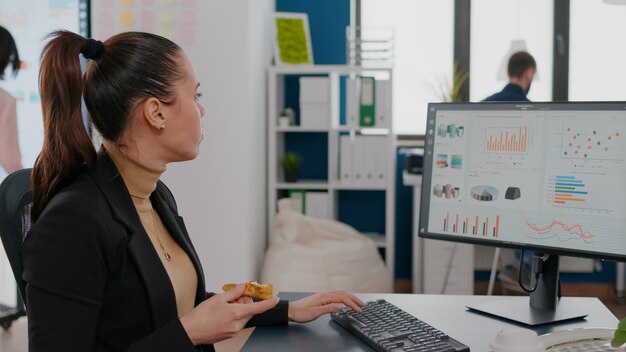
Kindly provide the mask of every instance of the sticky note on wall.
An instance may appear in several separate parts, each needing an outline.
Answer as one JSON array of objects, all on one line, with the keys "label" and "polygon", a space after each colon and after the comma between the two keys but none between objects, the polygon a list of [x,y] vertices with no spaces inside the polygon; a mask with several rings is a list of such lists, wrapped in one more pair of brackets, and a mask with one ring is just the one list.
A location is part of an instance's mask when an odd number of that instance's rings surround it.
[{"label": "sticky note on wall", "polygon": [[119,0],[120,7],[121,6],[132,6],[134,4],[134,0]]},{"label": "sticky note on wall", "polygon": [[170,25],[162,25],[164,26],[160,26],[157,30],[157,34],[171,40],[174,38],[174,27]]},{"label": "sticky note on wall", "polygon": [[161,24],[168,25],[173,24],[174,20],[174,15],[172,12],[163,10],[165,11],[160,11],[159,16],[158,14],[159,21]]},{"label": "sticky note on wall", "polygon": [[155,12],[146,10],[141,13],[141,22],[144,24],[154,24],[156,20]]},{"label": "sticky note on wall", "polygon": [[125,25],[130,25],[134,24],[134,17],[133,12],[127,11],[120,13],[120,24]]}]

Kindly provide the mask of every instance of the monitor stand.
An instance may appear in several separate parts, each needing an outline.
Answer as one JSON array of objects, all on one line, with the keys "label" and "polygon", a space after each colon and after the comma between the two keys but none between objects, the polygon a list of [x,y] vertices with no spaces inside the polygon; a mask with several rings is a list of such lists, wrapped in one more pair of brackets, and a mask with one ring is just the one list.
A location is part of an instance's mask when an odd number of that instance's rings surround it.
[{"label": "monitor stand", "polygon": [[530,294],[530,297],[508,297],[502,300],[495,297],[493,301],[466,307],[473,311],[531,326],[555,323],[584,318],[588,315],[565,297],[561,299],[559,275],[558,271],[559,261],[558,255],[546,255],[534,253],[531,277],[534,279],[536,273],[539,273],[536,290]]}]

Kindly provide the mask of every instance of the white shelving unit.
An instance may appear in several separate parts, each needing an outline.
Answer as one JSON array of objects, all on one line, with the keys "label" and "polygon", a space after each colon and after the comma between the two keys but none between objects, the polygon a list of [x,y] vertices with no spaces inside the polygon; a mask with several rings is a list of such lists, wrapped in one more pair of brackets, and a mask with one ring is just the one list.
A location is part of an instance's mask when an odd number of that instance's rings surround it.
[{"label": "white shelving unit", "polygon": [[[270,67],[268,71],[267,135],[268,157],[268,234],[272,234],[277,207],[278,196],[290,190],[323,191],[328,192],[328,209],[333,219],[338,219],[339,191],[378,191],[385,192],[385,215],[385,228],[384,233],[370,233],[364,234],[373,239],[378,247],[383,251],[388,272],[393,282],[395,255],[394,251],[395,233],[395,182],[396,154],[395,137],[389,129],[359,127],[354,121],[358,121],[359,116],[346,116],[347,123],[340,123],[340,77],[373,76],[382,79],[392,80],[392,72],[390,68],[367,69],[353,66],[331,65],[315,65],[317,66]],[[284,101],[285,97],[284,78],[289,75],[300,75],[327,76],[330,82],[330,120],[326,128],[305,128],[298,126],[278,127],[278,115],[286,107]],[[385,181],[374,184],[350,184],[341,181],[339,172],[340,164],[340,152],[339,143],[341,135],[349,135],[353,144],[356,135],[365,135],[369,132],[384,136],[387,159],[385,166]],[[328,161],[328,173],[324,180],[300,180],[294,183],[285,183],[280,161],[285,152],[285,135],[299,133],[322,133],[327,135],[327,155],[318,155]],[[388,118],[390,123],[392,114],[390,99],[388,105]]]}]

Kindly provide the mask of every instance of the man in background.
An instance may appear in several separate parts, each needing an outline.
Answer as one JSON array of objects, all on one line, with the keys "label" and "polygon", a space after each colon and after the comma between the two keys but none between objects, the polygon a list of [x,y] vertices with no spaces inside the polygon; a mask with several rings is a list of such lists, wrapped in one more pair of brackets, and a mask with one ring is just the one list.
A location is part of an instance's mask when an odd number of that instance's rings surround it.
[{"label": "man in background", "polygon": [[484,101],[508,102],[525,101],[529,101],[527,95],[530,89],[532,81],[536,72],[536,61],[528,52],[522,51],[512,55],[508,63],[508,69],[509,83],[499,92],[487,97]]}]

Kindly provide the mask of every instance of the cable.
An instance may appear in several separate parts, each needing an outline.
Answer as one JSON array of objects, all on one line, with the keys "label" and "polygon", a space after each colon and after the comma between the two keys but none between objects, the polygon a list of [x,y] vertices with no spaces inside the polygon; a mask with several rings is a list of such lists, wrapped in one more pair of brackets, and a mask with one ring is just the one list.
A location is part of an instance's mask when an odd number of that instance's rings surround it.
[{"label": "cable", "polygon": [[457,248],[457,243],[454,243],[450,256],[444,279],[443,288],[442,286],[441,294],[445,294],[445,292],[447,288],[449,278],[452,267],[453,261],[455,257],[455,253]]},{"label": "cable", "polygon": [[519,285],[525,292],[530,293],[534,292],[537,288],[539,279],[539,275],[540,277],[542,271],[543,261],[548,258],[545,255],[539,258],[538,267],[535,274],[535,283],[533,288],[531,289],[527,289],[522,282],[522,272],[523,262],[525,250],[523,249],[520,257],[520,261],[518,273],[518,283]]},{"label": "cable", "polygon": [[488,288],[487,293],[488,296],[491,296],[493,294],[493,290],[496,279],[497,269],[500,256],[500,252],[501,248],[500,247],[496,247],[493,258],[490,276]]}]

